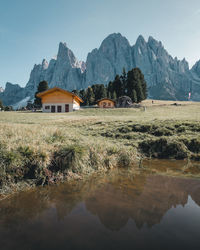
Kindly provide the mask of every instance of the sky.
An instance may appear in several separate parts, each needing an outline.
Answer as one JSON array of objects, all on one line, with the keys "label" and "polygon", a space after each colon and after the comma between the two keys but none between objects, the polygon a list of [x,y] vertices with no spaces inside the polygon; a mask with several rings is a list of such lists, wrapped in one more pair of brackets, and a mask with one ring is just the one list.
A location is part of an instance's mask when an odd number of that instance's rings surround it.
[{"label": "sky", "polygon": [[138,0],[30,0],[0,0],[0,86],[4,87],[6,82],[9,82],[23,86],[27,83],[32,69],[35,64],[41,63],[43,58],[49,60],[57,54],[59,42],[66,42],[68,47],[73,51],[78,60],[86,60],[88,52],[99,47],[102,41],[111,33],[120,33],[128,39],[131,45],[135,44],[137,38],[141,33],[147,41],[149,35],[162,42],[168,53],[181,59],[185,57],[191,67],[194,63],[200,59],[200,0]]}]

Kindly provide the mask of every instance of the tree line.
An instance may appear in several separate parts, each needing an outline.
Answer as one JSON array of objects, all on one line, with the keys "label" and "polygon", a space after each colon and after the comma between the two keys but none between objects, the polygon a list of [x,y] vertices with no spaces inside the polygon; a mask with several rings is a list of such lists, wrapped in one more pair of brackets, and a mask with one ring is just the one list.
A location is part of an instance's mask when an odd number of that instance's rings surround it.
[{"label": "tree line", "polygon": [[103,98],[107,98],[112,99],[116,101],[119,97],[124,96],[128,96],[132,99],[133,103],[138,103],[147,98],[147,87],[146,82],[144,78],[144,76],[139,68],[133,68],[133,69],[129,71],[126,73],[125,69],[123,69],[122,75],[116,75],[114,81],[110,81],[106,86],[103,84],[95,84],[79,91],[75,90],[71,91],[73,92],[82,98],[84,102],[82,105],[85,106],[93,105],[99,100]]},{"label": "tree line", "polygon": [[0,111],[12,111],[13,110],[12,106],[4,106],[1,100],[0,101]]},{"label": "tree line", "polygon": [[[128,96],[132,99],[133,103],[138,103],[147,98],[147,86],[145,81],[144,76],[139,68],[134,68],[126,73],[124,68],[121,75],[116,75],[115,79],[107,84],[109,85],[99,84],[95,84],[79,91],[75,90],[71,91],[82,98],[84,102],[82,105],[85,106],[95,105],[97,101],[103,98],[108,98],[117,101],[118,98],[122,96]],[[29,109],[38,108],[42,107],[41,99],[36,95],[39,93],[44,91],[48,89],[48,84],[45,80],[39,83],[35,96],[34,103],[28,102],[27,107]],[[4,107],[0,100],[0,109],[8,110],[12,107]]]}]

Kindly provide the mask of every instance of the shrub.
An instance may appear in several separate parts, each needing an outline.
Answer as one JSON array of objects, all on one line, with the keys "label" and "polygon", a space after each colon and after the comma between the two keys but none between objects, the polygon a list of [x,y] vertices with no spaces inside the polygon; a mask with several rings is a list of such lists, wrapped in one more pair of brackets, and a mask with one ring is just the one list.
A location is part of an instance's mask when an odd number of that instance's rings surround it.
[{"label": "shrub", "polygon": [[107,149],[107,153],[109,156],[115,154],[119,153],[118,152],[118,149],[115,147],[111,147]]},{"label": "shrub", "polygon": [[41,173],[42,168],[44,167],[44,163],[46,159],[46,155],[42,152],[36,151],[28,146],[21,146],[17,148],[17,152],[21,155],[20,156],[22,163],[20,167],[21,169],[20,173],[22,173],[24,179],[35,179],[39,177]]},{"label": "shrub", "polygon": [[118,157],[117,162],[117,166],[120,167],[129,167],[131,164],[131,160],[129,155],[125,152],[121,152]]},{"label": "shrub", "polygon": [[44,168],[44,163],[46,159],[46,155],[40,152],[36,151],[35,151],[31,148],[27,146],[23,147],[21,146],[16,149],[11,151],[7,150],[5,146],[3,148],[1,144],[0,151],[0,181],[1,185],[6,184],[10,183],[8,182],[13,182],[17,183],[22,180],[32,179],[36,179],[40,178],[42,171],[43,166]]},{"label": "shrub", "polygon": [[74,170],[75,167],[79,160],[83,157],[85,150],[86,149],[82,146],[76,144],[72,144],[74,145],[64,146],[60,147],[59,149],[54,152],[52,158],[51,165],[49,168],[50,170],[55,172],[68,170],[69,169]]},{"label": "shrub", "polygon": [[145,141],[139,143],[139,147],[143,153],[144,153],[148,156],[152,157],[165,158],[170,158],[183,159],[187,157],[187,150],[185,146],[182,142],[170,140],[166,140],[168,139],[164,137],[162,137],[158,139],[143,140]]},{"label": "shrub", "polygon": [[180,133],[185,132],[187,128],[187,127],[183,125],[184,126],[181,126],[177,127],[177,132]]},{"label": "shrub", "polygon": [[90,149],[89,154],[89,160],[90,164],[93,169],[98,169],[99,161],[97,153],[92,149]]},{"label": "shrub", "polygon": [[52,134],[52,135],[48,137],[46,141],[49,143],[59,142],[63,142],[64,140],[64,136],[61,131],[57,130]]},{"label": "shrub", "polygon": [[132,131],[137,132],[143,132],[143,133],[151,131],[152,125],[146,124],[148,125],[141,125],[137,124],[132,126]]},{"label": "shrub", "polygon": [[173,135],[173,132],[170,130],[164,127],[159,127],[161,128],[158,128],[154,131],[152,133],[153,135],[158,136],[169,136]]},{"label": "shrub", "polygon": [[132,131],[132,128],[127,126],[123,127],[122,127],[117,130],[121,133],[128,133]]},{"label": "shrub", "polygon": [[184,144],[185,144],[188,149],[189,150],[194,153],[199,153],[200,151],[200,138],[188,138],[190,139],[185,138],[183,139],[182,140]]}]

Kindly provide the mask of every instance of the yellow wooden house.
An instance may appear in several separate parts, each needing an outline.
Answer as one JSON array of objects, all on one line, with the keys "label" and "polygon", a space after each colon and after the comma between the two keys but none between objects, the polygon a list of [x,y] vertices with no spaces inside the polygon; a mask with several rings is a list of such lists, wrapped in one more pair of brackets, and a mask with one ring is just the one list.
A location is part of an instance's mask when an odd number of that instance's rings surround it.
[{"label": "yellow wooden house", "polygon": [[107,98],[103,98],[103,99],[97,101],[98,107],[101,108],[114,108],[115,106],[115,101],[111,99]]},{"label": "yellow wooden house", "polygon": [[52,113],[70,112],[74,110],[79,110],[80,108],[80,103],[84,101],[83,100],[75,94],[73,93],[57,87],[55,87],[39,93],[38,92],[37,97],[41,98],[42,104],[42,110],[43,112]]}]

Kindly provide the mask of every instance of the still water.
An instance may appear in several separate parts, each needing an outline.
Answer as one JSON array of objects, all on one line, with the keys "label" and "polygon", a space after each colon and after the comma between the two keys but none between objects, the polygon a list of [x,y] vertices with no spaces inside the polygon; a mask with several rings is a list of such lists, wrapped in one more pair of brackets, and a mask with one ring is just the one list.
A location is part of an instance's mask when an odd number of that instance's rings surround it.
[{"label": "still water", "polygon": [[102,176],[101,175],[79,182],[44,188],[39,188],[35,190],[21,193],[13,197],[0,202],[0,249],[30,250],[51,249],[162,249],[200,249],[200,180],[192,178],[174,177],[149,173],[137,174],[132,174],[125,171],[111,171],[110,173]]}]

